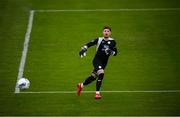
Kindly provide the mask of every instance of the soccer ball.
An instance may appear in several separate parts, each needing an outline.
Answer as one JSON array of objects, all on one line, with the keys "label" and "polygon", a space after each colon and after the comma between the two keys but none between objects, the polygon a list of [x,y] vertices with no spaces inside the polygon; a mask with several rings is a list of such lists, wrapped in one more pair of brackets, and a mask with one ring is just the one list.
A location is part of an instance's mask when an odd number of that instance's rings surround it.
[{"label": "soccer ball", "polygon": [[30,85],[30,81],[28,79],[24,78],[20,78],[17,83],[18,87],[18,88],[23,89],[28,89]]}]

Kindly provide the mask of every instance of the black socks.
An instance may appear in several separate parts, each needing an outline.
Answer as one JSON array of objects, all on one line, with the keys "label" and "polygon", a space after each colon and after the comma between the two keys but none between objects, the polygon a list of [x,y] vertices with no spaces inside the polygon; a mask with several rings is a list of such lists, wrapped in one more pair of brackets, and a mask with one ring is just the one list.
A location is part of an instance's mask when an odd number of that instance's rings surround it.
[{"label": "black socks", "polygon": [[104,75],[104,73],[100,73],[102,74],[99,74],[96,84],[96,91],[99,91],[101,86]]},{"label": "black socks", "polygon": [[97,79],[95,78],[91,75],[91,76],[88,77],[83,84],[83,85],[87,85],[94,81],[95,80]]}]

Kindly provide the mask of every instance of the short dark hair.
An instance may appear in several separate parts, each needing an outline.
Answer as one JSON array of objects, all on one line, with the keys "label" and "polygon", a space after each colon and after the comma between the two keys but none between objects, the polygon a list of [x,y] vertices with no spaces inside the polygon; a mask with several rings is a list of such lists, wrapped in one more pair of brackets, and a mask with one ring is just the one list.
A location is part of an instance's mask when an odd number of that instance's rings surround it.
[{"label": "short dark hair", "polygon": [[111,27],[107,26],[104,26],[103,30],[104,29],[109,29],[111,32]]}]

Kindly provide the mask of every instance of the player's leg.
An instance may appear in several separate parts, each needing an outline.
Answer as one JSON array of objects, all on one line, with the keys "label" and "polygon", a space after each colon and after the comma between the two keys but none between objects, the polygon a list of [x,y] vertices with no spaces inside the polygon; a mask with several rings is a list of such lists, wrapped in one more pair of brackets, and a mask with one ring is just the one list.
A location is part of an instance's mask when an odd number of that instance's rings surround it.
[{"label": "player's leg", "polygon": [[78,87],[77,92],[79,96],[81,92],[83,87],[89,84],[95,80],[96,80],[97,74],[97,73],[93,71],[91,75],[82,83],[78,83]]},{"label": "player's leg", "polygon": [[85,86],[89,84],[95,80],[96,80],[97,76],[97,73],[93,71],[91,75],[83,82],[83,86]]},{"label": "player's leg", "polygon": [[96,82],[96,94],[95,99],[101,99],[100,90],[104,76],[104,70],[103,69],[99,69],[97,72],[98,76],[98,78]]},{"label": "player's leg", "polygon": [[102,84],[102,82],[104,75],[104,69],[106,65],[104,64],[103,63],[99,58],[95,57],[93,61],[94,68],[97,74],[98,78],[96,82],[96,92],[95,99],[101,99],[100,92],[100,88]]},{"label": "player's leg", "polygon": [[99,92],[102,84],[102,81],[104,77],[104,71],[105,70],[101,69],[97,71],[98,77],[96,84],[96,91]]}]

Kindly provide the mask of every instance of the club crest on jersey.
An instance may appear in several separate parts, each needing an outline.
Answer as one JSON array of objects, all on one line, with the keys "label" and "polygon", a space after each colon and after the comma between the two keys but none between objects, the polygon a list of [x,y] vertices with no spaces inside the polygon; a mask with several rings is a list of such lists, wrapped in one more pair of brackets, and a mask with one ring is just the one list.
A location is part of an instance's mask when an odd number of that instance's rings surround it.
[{"label": "club crest on jersey", "polygon": [[108,45],[109,44],[112,42],[108,41]]}]

